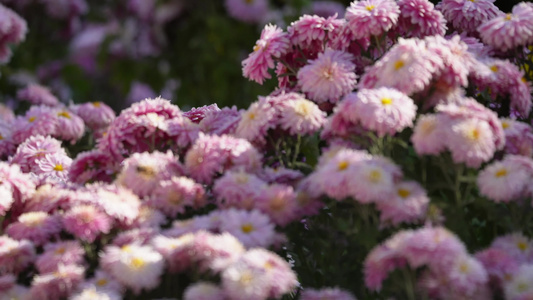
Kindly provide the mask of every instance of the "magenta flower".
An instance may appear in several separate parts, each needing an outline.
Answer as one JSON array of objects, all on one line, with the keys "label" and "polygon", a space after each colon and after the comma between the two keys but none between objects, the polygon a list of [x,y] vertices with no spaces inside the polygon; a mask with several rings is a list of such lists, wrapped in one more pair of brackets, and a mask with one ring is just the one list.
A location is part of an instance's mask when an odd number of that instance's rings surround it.
[{"label": "magenta flower", "polygon": [[73,145],[76,141],[81,139],[85,132],[85,126],[83,121],[80,117],[69,111],[65,109],[60,109],[55,111],[57,118],[55,136],[63,140],[70,141]]},{"label": "magenta flower", "polygon": [[97,149],[86,152],[79,153],[77,157],[72,162],[69,169],[69,181],[80,184],[84,184],[88,182],[105,182],[109,183],[113,181],[113,175],[118,172],[118,167],[114,160],[107,154]]},{"label": "magenta flower", "polygon": [[38,166],[37,161],[43,158],[47,155],[57,153],[66,155],[65,151],[62,147],[60,141],[49,136],[43,136],[37,135],[29,138],[19,145],[16,152],[9,162],[12,164],[18,164],[23,172],[38,171]]},{"label": "magenta flower", "polygon": [[309,60],[307,65],[303,67],[299,70],[297,75],[298,83],[304,93],[311,99],[319,103],[328,101],[334,103],[342,97],[350,92],[355,88],[357,76],[355,73],[355,66],[352,62],[353,56],[346,52],[328,49],[318,55],[317,59]]},{"label": "magenta flower", "polygon": [[109,106],[104,103],[100,102],[92,102],[90,103],[85,103],[77,105],[72,105],[70,108],[75,114],[82,118],[86,126],[92,130],[95,130],[105,128],[110,125],[115,118],[115,113]]},{"label": "magenta flower", "polygon": [[33,106],[26,112],[25,116],[18,116],[13,123],[13,129],[12,138],[15,144],[20,144],[32,136],[39,135],[47,136],[50,135],[55,136],[57,132],[57,117],[53,109],[45,106]]},{"label": "magenta flower", "polygon": [[344,25],[343,21],[332,16],[328,18],[320,17],[316,15],[304,15],[290,25],[287,29],[291,43],[302,48],[309,48],[318,52],[322,52],[323,45],[331,33]]},{"label": "magenta flower", "polygon": [[244,77],[262,84],[265,79],[271,78],[271,76],[268,72],[268,69],[272,69],[275,67],[274,63],[274,59],[279,58],[289,50],[290,42],[287,33],[286,33],[275,25],[266,25],[261,34],[261,38],[256,43],[254,50],[242,63]]},{"label": "magenta flower", "polygon": [[348,22],[348,26],[352,32],[355,39],[365,38],[373,35],[376,36],[388,31],[397,24],[400,13],[400,9],[394,0],[364,0],[362,1],[353,1],[350,6],[346,11],[345,17]]},{"label": "magenta flower", "polygon": [[48,154],[36,161],[38,167],[34,171],[35,174],[40,175],[51,176],[56,177],[62,180],[67,181],[69,177],[69,169],[72,162],[71,158],[63,154],[59,153],[54,153],[52,154]]},{"label": "magenta flower", "polygon": [[58,299],[65,298],[75,291],[78,285],[83,281],[85,269],[83,267],[72,264],[70,265],[59,265],[56,271],[36,275],[33,279],[29,293],[32,299]]},{"label": "magenta flower", "polygon": [[488,20],[480,25],[477,29],[483,42],[501,51],[506,51],[521,46],[529,44],[533,42],[533,6],[529,3],[522,2],[513,7],[512,13],[508,14],[502,14]]}]

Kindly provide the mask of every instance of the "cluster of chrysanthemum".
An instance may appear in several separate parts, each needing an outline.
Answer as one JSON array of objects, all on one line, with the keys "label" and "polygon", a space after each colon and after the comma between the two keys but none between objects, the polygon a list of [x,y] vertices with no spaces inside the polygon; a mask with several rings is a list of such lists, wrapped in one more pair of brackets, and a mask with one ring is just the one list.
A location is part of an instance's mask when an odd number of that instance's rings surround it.
[{"label": "cluster of chrysanthemum", "polygon": [[365,151],[346,148],[342,146],[333,146],[321,156],[319,163],[314,172],[304,179],[303,184],[311,196],[316,197],[324,195],[339,201],[349,197],[363,204],[375,203],[380,215],[382,226],[397,225],[403,222],[414,223],[425,218],[429,199],[423,187],[415,181],[404,179],[401,169],[384,156],[372,156]]},{"label": "cluster of chrysanthemum", "polygon": [[372,250],[367,257],[364,264],[365,283],[371,290],[380,290],[383,282],[393,270],[400,268],[407,268],[414,272],[419,273],[418,282],[419,293],[430,299],[491,299],[491,293],[489,286],[489,273],[478,259],[468,253],[464,245],[457,237],[447,230],[441,227],[432,227],[428,226],[415,230],[407,230],[399,232]]}]

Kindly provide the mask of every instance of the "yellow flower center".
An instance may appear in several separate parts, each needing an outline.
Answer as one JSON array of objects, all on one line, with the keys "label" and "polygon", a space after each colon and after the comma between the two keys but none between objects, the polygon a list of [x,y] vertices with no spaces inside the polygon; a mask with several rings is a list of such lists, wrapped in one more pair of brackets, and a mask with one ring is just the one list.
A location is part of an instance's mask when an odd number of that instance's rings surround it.
[{"label": "yellow flower center", "polygon": [[57,115],[61,117],[66,117],[64,118],[70,119],[71,117],[69,113],[65,111],[61,111],[63,112],[59,112]]},{"label": "yellow flower center", "polygon": [[244,184],[248,183],[249,179],[249,176],[247,174],[243,173],[236,175],[236,182],[239,184]]},{"label": "yellow flower center", "polygon": [[368,11],[372,11],[375,7],[374,5],[367,5],[366,8]]},{"label": "yellow flower center", "polygon": [[104,286],[108,284],[108,280],[107,280],[104,278],[97,280],[96,283],[97,286]]},{"label": "yellow flower center", "polygon": [[506,14],[505,19],[507,21],[511,20],[512,16],[512,14]]},{"label": "yellow flower center", "polygon": [[459,266],[459,269],[461,273],[466,273],[464,274],[468,273],[469,269],[470,269],[468,265],[469,264],[463,263]]},{"label": "yellow flower center", "polygon": [[251,112],[248,114],[248,119],[253,120],[257,117],[256,116],[255,113]]},{"label": "yellow flower center", "polygon": [[309,115],[309,114],[311,110],[311,103],[305,100],[301,100],[300,102],[299,100],[295,107],[295,111],[298,115],[305,116]]},{"label": "yellow flower center", "polygon": [[527,79],[524,77],[522,77],[521,80],[523,83],[527,83]]},{"label": "yellow flower center", "polygon": [[122,248],[122,252],[123,251],[128,253],[131,252],[131,247],[129,245],[126,245],[122,246],[121,250]]},{"label": "yellow flower center", "polygon": [[99,107],[101,106],[101,102],[97,102],[99,101],[95,102],[92,102],[92,104],[93,106],[98,108]]},{"label": "yellow flower center", "polygon": [[467,137],[471,140],[476,141],[479,139],[480,134],[478,129],[475,128],[473,129],[467,133]]},{"label": "yellow flower center", "polygon": [[3,137],[0,133],[0,140],[3,140]]},{"label": "yellow flower center", "polygon": [[259,51],[262,47],[260,45],[256,44],[253,48],[254,53],[255,52]]},{"label": "yellow flower center", "polygon": [[325,68],[322,73],[323,77],[327,80],[332,81],[333,79],[333,71],[328,67],[329,68]]},{"label": "yellow flower center", "polygon": [[494,65],[490,67],[490,70],[494,72],[498,72],[499,68],[498,66]]},{"label": "yellow flower center", "polygon": [[35,121],[37,119],[35,118],[37,117],[33,116],[28,119],[28,120],[30,123]]},{"label": "yellow flower center", "polygon": [[527,291],[529,289],[529,285],[525,282],[521,282],[519,283],[518,283],[516,287],[518,292],[522,293]]},{"label": "yellow flower center", "polygon": [[182,198],[179,194],[175,193],[173,193],[168,195],[168,199],[167,199],[169,203],[176,205],[180,204],[182,202]]},{"label": "yellow flower center", "polygon": [[510,127],[510,124],[508,122],[504,121],[502,122],[501,122],[503,130],[504,129],[506,129]]},{"label": "yellow flower center", "polygon": [[499,169],[495,174],[495,177],[499,178],[502,177],[506,176],[508,173],[506,169],[504,168]]},{"label": "yellow flower center", "polygon": [[394,65],[394,69],[397,70],[398,70],[405,66],[405,62],[403,60],[399,60],[395,62]]},{"label": "yellow flower center", "polygon": [[268,270],[270,270],[274,268],[274,264],[272,262],[268,261],[264,264],[264,268]]},{"label": "yellow flower center", "polygon": [[342,171],[348,168],[349,164],[347,161],[343,161],[339,162],[337,167],[338,171]]},{"label": "yellow flower center", "polygon": [[397,193],[400,197],[405,198],[406,198],[411,194],[409,190],[401,188],[399,189],[398,189]]},{"label": "yellow flower center", "polygon": [[154,176],[156,172],[155,171],[152,167],[148,166],[146,166],[138,165],[136,168],[137,173],[146,178],[150,178]]},{"label": "yellow flower center", "polygon": [[279,211],[283,209],[286,205],[286,203],[283,198],[278,197],[274,197],[270,202],[270,208],[274,211]]},{"label": "yellow flower center", "polygon": [[243,232],[247,234],[253,231],[254,230],[254,226],[250,223],[248,223],[241,226],[242,233]]},{"label": "yellow flower center", "polygon": [[146,263],[142,258],[140,258],[136,257],[132,259],[130,264],[133,268],[138,269],[142,268]]},{"label": "yellow flower center", "polygon": [[64,171],[64,168],[62,164],[56,164],[53,169],[55,171],[60,171],[58,172]]},{"label": "yellow flower center", "polygon": [[524,251],[528,248],[528,244],[524,241],[520,241],[517,243],[517,247],[522,251]]},{"label": "yellow flower center", "polygon": [[393,100],[390,98],[383,98],[382,97],[381,102],[384,105],[388,105],[392,104]]},{"label": "yellow flower center", "polygon": [[377,183],[381,181],[382,175],[380,171],[378,170],[372,170],[368,175],[368,177],[369,181],[373,183]]},{"label": "yellow flower center", "polygon": [[243,284],[246,285],[251,283],[253,279],[253,275],[249,271],[245,271],[241,276],[239,281]]}]

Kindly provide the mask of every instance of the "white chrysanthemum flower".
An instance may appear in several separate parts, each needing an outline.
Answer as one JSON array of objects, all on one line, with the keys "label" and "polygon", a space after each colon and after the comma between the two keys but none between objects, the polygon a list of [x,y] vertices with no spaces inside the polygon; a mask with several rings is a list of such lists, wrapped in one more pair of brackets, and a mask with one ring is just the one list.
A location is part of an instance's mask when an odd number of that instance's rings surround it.
[{"label": "white chrysanthemum flower", "polygon": [[69,300],[119,300],[123,298],[119,293],[112,291],[99,289],[95,286],[90,286],[85,288],[79,292],[69,297]]}]

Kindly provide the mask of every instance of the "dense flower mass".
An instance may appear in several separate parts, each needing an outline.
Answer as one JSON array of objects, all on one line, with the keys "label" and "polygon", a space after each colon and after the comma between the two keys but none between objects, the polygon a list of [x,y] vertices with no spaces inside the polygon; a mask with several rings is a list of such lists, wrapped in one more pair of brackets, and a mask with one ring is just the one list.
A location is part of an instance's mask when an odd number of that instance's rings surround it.
[{"label": "dense flower mass", "polygon": [[[12,47],[25,39],[26,23],[20,18],[40,9],[65,27],[51,35],[71,40],[67,57],[38,66],[35,76],[30,71],[42,58],[25,55],[22,44],[10,65],[2,69],[0,119],[0,299],[254,299],[434,299],[525,300],[533,297],[533,134],[531,108],[533,5],[519,2],[510,14],[504,14],[489,0],[443,0],[435,6],[427,0],[360,0],[345,7],[337,1],[317,1],[306,7],[289,7],[293,1],[234,0],[202,5],[202,25],[211,31],[206,45],[196,38],[185,43],[194,53],[206,47],[218,53],[232,52],[236,45],[226,44],[223,32],[258,24],[264,27],[251,53],[239,52],[244,77],[262,85],[275,74],[274,88],[268,83],[258,89],[265,93],[237,106],[186,102],[188,89],[201,96],[207,91],[185,85],[200,74],[191,69],[182,74],[174,69],[189,58],[179,55],[165,62],[167,42],[182,44],[182,34],[173,37],[176,28],[200,27],[188,22],[198,4],[188,1],[124,0],[111,5],[81,0],[0,0],[0,62],[5,63]],[[100,103],[101,92],[118,99],[121,90],[128,90],[129,107],[118,112],[119,103]],[[112,88],[101,90],[83,85],[78,72],[106,81]],[[218,81],[232,80],[230,73],[212,70],[197,64],[201,77],[214,75]],[[223,17],[210,18],[209,11],[219,9],[234,19],[226,23]],[[30,35],[28,44],[46,53],[47,46]],[[133,64],[148,56],[151,64],[149,73]],[[225,90],[255,90],[237,85],[227,81]],[[157,83],[161,96],[140,78]],[[212,52],[205,60],[223,64]],[[119,74],[113,73],[117,65],[126,68]],[[127,76],[127,84],[113,86]],[[29,57],[33,64],[20,68]],[[89,103],[78,100],[90,94]],[[309,14],[294,16],[300,10]]]}]

